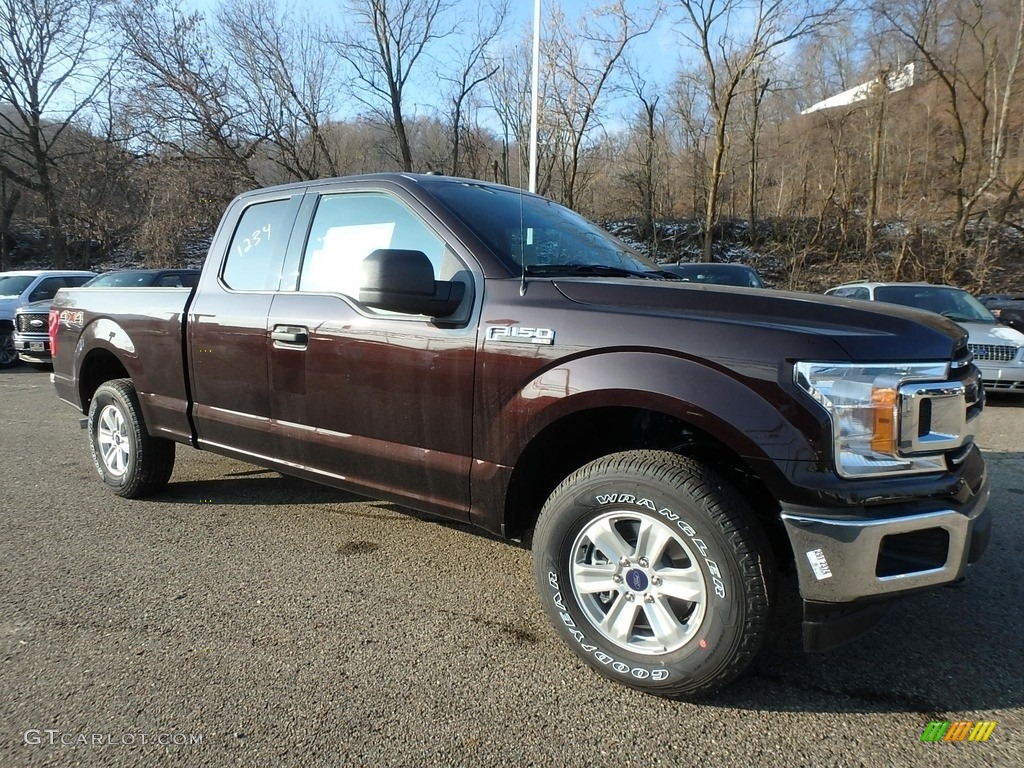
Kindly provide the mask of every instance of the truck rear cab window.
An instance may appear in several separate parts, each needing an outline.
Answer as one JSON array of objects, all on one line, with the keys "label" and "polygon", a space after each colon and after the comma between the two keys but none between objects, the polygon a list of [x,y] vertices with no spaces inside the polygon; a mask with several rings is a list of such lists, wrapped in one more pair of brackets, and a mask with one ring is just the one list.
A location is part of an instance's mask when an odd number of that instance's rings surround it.
[{"label": "truck rear cab window", "polygon": [[276,290],[280,284],[282,266],[297,204],[294,198],[252,204],[243,212],[227,252],[221,277],[227,287],[240,291],[255,291]]},{"label": "truck rear cab window", "polygon": [[299,292],[341,293],[357,301],[363,278],[362,264],[368,255],[378,249],[402,249],[417,250],[426,254],[434,268],[435,279],[448,279],[461,266],[446,248],[444,241],[404,205],[389,196],[378,193],[346,193],[323,196],[318,203],[307,242],[300,272]]}]

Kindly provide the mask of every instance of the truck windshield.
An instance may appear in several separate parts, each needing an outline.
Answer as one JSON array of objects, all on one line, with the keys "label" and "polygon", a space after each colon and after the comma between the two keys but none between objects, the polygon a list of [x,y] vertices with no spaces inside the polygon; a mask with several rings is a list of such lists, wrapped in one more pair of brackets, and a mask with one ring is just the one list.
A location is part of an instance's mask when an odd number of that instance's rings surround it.
[{"label": "truck windshield", "polygon": [[428,181],[423,185],[472,231],[515,273],[525,270],[528,274],[663,277],[657,265],[632,250],[624,243],[569,209],[540,197],[512,189],[468,182]]},{"label": "truck windshield", "polygon": [[0,297],[7,298],[19,296],[31,284],[34,279],[32,276],[14,275],[0,276]]}]

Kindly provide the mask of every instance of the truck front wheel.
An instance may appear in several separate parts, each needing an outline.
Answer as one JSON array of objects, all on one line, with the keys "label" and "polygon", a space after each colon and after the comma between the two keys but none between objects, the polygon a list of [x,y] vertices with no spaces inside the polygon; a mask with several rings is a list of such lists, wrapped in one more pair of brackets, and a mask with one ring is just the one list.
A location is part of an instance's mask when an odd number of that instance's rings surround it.
[{"label": "truck front wheel", "polygon": [[709,469],[692,460],[669,452],[633,451],[606,456],[577,470],[554,491],[542,510],[533,539],[535,576],[546,612],[558,633],[573,651],[604,676],[639,689],[665,696],[691,696],[708,693],[733,680],[746,669],[760,648],[767,632],[774,565],[768,541],[743,498]]},{"label": "truck front wheel", "polygon": [[175,448],[173,441],[150,436],[146,429],[136,391],[129,379],[117,379],[105,383],[96,390],[90,405],[88,420],[91,454],[96,468],[102,480],[117,495],[128,498],[139,498],[154,493],[166,485],[174,468]]},{"label": "truck front wheel", "polygon": [[7,331],[0,331],[0,369],[12,367],[20,361],[16,350],[11,332]]}]

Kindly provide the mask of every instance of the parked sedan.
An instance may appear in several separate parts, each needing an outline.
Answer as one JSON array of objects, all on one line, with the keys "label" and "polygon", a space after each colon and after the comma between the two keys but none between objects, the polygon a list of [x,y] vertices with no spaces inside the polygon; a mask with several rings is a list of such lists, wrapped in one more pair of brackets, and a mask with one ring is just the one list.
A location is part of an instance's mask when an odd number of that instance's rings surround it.
[{"label": "parked sedan", "polygon": [[197,284],[201,271],[197,269],[134,269],[132,270],[117,270],[104,273],[92,279],[83,287],[193,287]]},{"label": "parked sedan", "polygon": [[826,295],[891,303],[935,312],[961,325],[968,333],[968,344],[974,356],[974,361],[982,373],[986,390],[1010,390],[1024,392],[1024,334],[999,322],[981,302],[966,291],[948,286],[923,283],[899,283],[857,282],[844,284],[826,291]]},{"label": "parked sedan", "polygon": [[689,282],[757,288],[766,288],[765,284],[755,269],[747,265],[731,263],[718,263],[694,262],[661,266],[662,271],[671,273]]},{"label": "parked sedan", "polygon": [[979,301],[986,306],[1000,322],[1020,331],[1024,331],[1024,295],[1001,295],[979,296]]},{"label": "parked sedan", "polygon": [[[44,300],[25,305],[16,311],[13,347],[20,359],[31,364],[49,364],[51,359],[48,316],[53,295]],[[145,270],[118,270],[91,277],[82,287],[190,287],[197,285],[200,269],[149,269]]]}]

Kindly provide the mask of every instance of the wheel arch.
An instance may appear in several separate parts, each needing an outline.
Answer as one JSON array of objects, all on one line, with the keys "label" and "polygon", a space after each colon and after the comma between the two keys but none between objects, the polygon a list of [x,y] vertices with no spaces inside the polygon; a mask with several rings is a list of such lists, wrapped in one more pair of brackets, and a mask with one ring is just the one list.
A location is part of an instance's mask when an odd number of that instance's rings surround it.
[{"label": "wheel arch", "polygon": [[794,485],[788,474],[796,467],[820,461],[828,447],[820,420],[804,405],[794,387],[788,389],[777,366],[725,366],[720,363],[659,350],[622,349],[566,359],[539,372],[498,408],[482,414],[476,457],[489,457],[492,466],[504,469],[503,480],[480,484],[478,495],[481,525],[517,539],[529,532],[546,497],[559,482],[581,466],[608,453],[645,448],[675,451],[728,471],[720,473],[745,487],[755,509],[772,508],[766,517],[778,517],[777,499],[787,498]]},{"label": "wheel arch", "polygon": [[609,454],[638,449],[664,450],[691,458],[714,469],[743,495],[769,537],[778,563],[792,561],[792,551],[779,517],[780,507],[764,478],[732,446],[690,421],[657,408],[607,405],[582,409],[565,415],[544,427],[524,448],[510,476],[504,512],[504,534],[511,538],[526,538],[535,524],[545,501],[562,480],[584,465]]},{"label": "wheel arch", "polygon": [[88,413],[92,399],[97,389],[109,380],[132,377],[120,358],[110,349],[103,347],[97,347],[88,351],[83,357],[79,369],[78,385],[79,399],[83,413]]},{"label": "wheel arch", "polygon": [[139,387],[139,360],[135,344],[128,332],[117,322],[107,317],[97,317],[86,324],[79,335],[75,349],[74,364],[77,375],[77,386],[79,401],[83,413],[88,413],[90,403],[97,389],[104,383],[113,379],[124,378],[130,379]]}]

